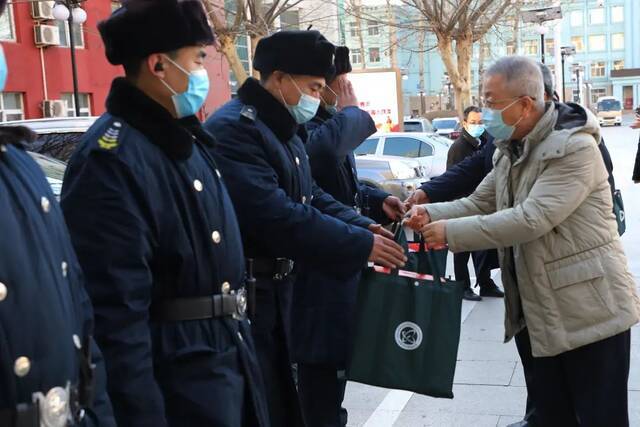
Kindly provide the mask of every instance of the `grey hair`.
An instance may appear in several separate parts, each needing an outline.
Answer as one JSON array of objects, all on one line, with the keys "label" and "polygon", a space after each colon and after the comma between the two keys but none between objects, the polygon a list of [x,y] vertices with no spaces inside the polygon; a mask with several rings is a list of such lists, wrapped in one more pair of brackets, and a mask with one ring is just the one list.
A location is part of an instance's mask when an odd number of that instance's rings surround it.
[{"label": "grey hair", "polygon": [[544,109],[544,87],[543,76],[537,62],[529,58],[521,56],[509,56],[500,59],[491,65],[485,73],[485,78],[492,76],[499,75],[503,76],[506,81],[507,90],[515,96],[528,96],[534,99],[539,110]]}]

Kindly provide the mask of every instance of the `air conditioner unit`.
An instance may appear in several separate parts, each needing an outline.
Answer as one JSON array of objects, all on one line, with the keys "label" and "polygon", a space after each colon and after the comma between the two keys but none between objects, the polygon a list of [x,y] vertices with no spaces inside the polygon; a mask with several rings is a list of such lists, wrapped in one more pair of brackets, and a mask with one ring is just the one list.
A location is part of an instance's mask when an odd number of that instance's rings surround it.
[{"label": "air conditioner unit", "polygon": [[67,116],[68,107],[67,106],[67,102],[63,100],[43,100],[43,114],[45,118],[63,117]]},{"label": "air conditioner unit", "polygon": [[58,26],[44,25],[38,25],[34,27],[35,43],[37,47],[54,46],[60,46],[60,34]]},{"label": "air conditioner unit", "polygon": [[53,15],[53,8],[55,5],[55,1],[40,1],[36,0],[31,3],[31,12],[33,19],[38,20],[51,20],[55,19]]}]

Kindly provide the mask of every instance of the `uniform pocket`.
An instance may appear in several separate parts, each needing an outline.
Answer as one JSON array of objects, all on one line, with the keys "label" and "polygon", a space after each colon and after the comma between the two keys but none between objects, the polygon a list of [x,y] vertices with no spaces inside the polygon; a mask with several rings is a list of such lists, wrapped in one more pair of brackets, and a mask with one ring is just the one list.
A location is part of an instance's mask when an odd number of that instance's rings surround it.
[{"label": "uniform pocket", "polygon": [[594,257],[576,261],[570,264],[555,268],[551,268],[547,265],[547,273],[555,302],[557,306],[558,314],[566,330],[571,332],[583,329],[613,317],[612,303],[604,268],[600,257]]}]

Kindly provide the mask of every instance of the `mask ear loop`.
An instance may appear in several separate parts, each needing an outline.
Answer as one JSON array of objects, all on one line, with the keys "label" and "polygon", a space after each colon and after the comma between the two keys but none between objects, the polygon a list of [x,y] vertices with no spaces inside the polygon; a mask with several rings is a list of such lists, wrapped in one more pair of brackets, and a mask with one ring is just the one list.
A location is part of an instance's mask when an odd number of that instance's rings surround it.
[{"label": "mask ear loop", "polygon": [[[337,107],[338,103],[339,97],[331,88],[328,84],[324,88],[329,90],[335,97],[336,99],[335,104],[332,104],[333,107]],[[329,105],[322,97],[321,95],[321,98],[325,104]]]}]

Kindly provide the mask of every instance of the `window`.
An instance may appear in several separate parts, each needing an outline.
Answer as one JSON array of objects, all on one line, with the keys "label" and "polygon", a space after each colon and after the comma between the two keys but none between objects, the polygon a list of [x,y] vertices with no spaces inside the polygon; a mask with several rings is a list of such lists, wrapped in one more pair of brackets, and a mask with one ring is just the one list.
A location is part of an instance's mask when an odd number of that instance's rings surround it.
[{"label": "window", "polygon": [[0,92],[0,121],[5,121],[24,120],[24,107],[22,93]]},{"label": "window", "polygon": [[350,36],[352,37],[356,37],[358,34],[357,22],[350,22],[349,25]]},{"label": "window", "polygon": [[619,23],[624,22],[624,6],[613,6],[611,9],[611,21],[614,23]]},{"label": "window", "polygon": [[420,141],[414,138],[398,137],[390,137],[385,140],[384,150],[383,154],[386,155],[404,157],[415,158],[420,157]]},{"label": "window", "polygon": [[571,26],[574,27],[582,26],[583,24],[583,12],[579,10],[575,11],[571,11],[570,18]]},{"label": "window", "polygon": [[554,39],[545,39],[545,55],[553,56],[555,47],[555,44]]},{"label": "window", "polygon": [[584,40],[582,36],[573,36],[575,37],[571,37],[571,43],[575,48],[577,53],[585,52],[584,51]]},{"label": "window", "polygon": [[354,49],[352,50],[351,51],[351,62],[354,64],[361,64],[362,62],[362,57],[361,50],[359,49]]},{"label": "window", "polygon": [[602,8],[590,9],[589,12],[589,21],[591,25],[599,25],[604,24],[605,20],[604,8],[600,7]]},{"label": "window", "polygon": [[624,33],[616,33],[611,35],[611,46],[612,50],[624,50],[625,46],[625,42]]},{"label": "window", "polygon": [[374,154],[376,153],[379,140],[378,138],[371,138],[366,140],[359,146],[354,150],[354,154],[357,156],[361,155]]},{"label": "window", "polygon": [[516,53],[515,42],[511,41],[510,41],[506,43],[506,54],[509,55],[515,55]]},{"label": "window", "polygon": [[[60,34],[60,39],[61,43],[60,46],[66,47],[70,47],[70,42],[68,29],[68,25],[67,21],[57,21],[56,19],[55,24],[58,26]],[[73,30],[75,46],[79,48],[85,48],[84,44],[83,29],[81,24],[73,24]]]},{"label": "window", "polygon": [[598,99],[601,97],[607,96],[607,90],[604,88],[593,88],[591,91],[591,100],[592,104],[597,104]]},{"label": "window", "polygon": [[537,40],[525,40],[524,43],[524,54],[527,55],[538,55],[538,50],[539,44]]},{"label": "window", "polygon": [[591,67],[591,77],[594,78],[605,77],[605,62],[603,61],[595,61],[597,62],[592,62]]},{"label": "window", "polygon": [[13,17],[13,5],[7,5],[5,12],[0,18],[0,40],[15,40],[15,29]]},{"label": "window", "polygon": [[381,60],[380,53],[380,49],[378,48],[370,48],[369,51],[369,62],[374,63],[379,63]]},{"label": "window", "polygon": [[[91,116],[90,105],[90,95],[86,93],[79,93],[80,111],[80,116]],[[71,117],[75,116],[75,105],[73,93],[62,93],[61,99],[67,102],[67,116]]]},{"label": "window", "polygon": [[368,27],[368,35],[371,36],[379,35],[379,23],[378,23],[374,21],[367,21]]},{"label": "window", "polygon": [[591,35],[593,36],[589,36],[589,51],[596,52],[601,51],[605,51],[606,49],[606,37],[603,35]]},{"label": "window", "polygon": [[300,30],[300,25],[299,10],[288,10],[280,15],[280,28],[283,30]]},{"label": "window", "polygon": [[429,144],[425,142],[421,142],[420,147],[420,157],[434,156],[434,148]]},{"label": "window", "polygon": [[612,69],[615,70],[620,70],[624,69],[624,60],[614,60],[613,63]]}]

